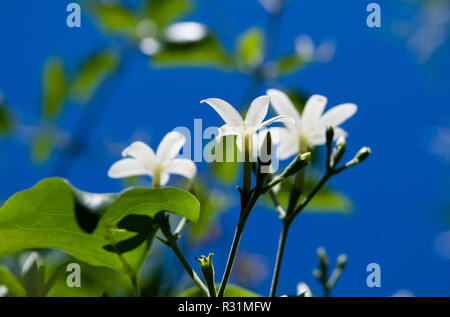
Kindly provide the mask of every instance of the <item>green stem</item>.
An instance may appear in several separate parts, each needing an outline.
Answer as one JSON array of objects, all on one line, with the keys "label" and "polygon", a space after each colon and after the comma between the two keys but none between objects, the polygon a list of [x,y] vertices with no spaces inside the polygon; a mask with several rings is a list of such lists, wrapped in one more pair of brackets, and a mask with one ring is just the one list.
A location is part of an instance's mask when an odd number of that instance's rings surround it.
[{"label": "green stem", "polygon": [[179,247],[177,241],[169,237],[165,237],[168,239],[167,244],[172,250],[184,268],[187,273],[191,278],[194,282],[206,296],[210,296],[209,291],[195,271],[192,268],[182,253],[182,252]]},{"label": "green stem", "polygon": [[[218,293],[217,297],[223,297],[225,292],[226,286],[227,286],[238,248],[243,231],[249,215],[255,204],[260,195],[260,192],[254,192],[244,209],[241,213],[236,229],[232,244],[228,258],[225,270]],[[243,200],[245,195],[241,195]]]},{"label": "green stem", "polygon": [[270,297],[274,297],[276,296],[276,292],[281,266],[283,254],[284,254],[284,250],[290,223],[285,221],[283,221],[283,223],[280,234],[279,242],[276,259],[274,270],[274,272],[272,280],[270,293]]}]

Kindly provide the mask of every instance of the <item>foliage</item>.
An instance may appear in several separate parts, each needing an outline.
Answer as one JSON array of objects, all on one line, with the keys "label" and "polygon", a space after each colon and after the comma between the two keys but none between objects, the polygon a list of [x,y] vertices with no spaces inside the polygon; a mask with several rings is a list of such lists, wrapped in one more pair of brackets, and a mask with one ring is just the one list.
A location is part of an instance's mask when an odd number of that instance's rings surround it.
[{"label": "foliage", "polygon": [[51,178],[40,182],[31,189],[18,193],[9,199],[0,209],[0,225],[3,241],[0,247],[0,256],[27,249],[46,248],[56,248],[64,251],[78,259],[94,266],[103,266],[119,270],[125,269],[121,257],[130,265],[133,270],[138,270],[141,265],[155,232],[153,217],[162,210],[172,212],[196,222],[199,216],[199,202],[188,192],[173,188],[152,189],[138,188],[126,190],[119,194],[97,194],[87,193],[74,188],[63,179]]}]

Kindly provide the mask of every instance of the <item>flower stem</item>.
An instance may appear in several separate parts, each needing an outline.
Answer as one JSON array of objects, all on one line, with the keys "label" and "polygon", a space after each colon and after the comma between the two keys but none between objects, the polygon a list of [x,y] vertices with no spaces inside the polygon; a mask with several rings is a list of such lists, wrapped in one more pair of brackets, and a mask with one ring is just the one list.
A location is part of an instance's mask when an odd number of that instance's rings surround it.
[{"label": "flower stem", "polygon": [[275,266],[273,275],[271,288],[270,292],[270,296],[273,297],[276,295],[276,291],[280,272],[282,259],[284,253],[285,245],[290,224],[294,219],[307,205],[311,200],[324,185],[333,174],[334,170],[330,170],[325,173],[320,181],[316,185],[312,191],[307,195],[300,205],[296,208],[296,204],[291,203],[286,213],[286,216],[282,219],[283,221],[282,227],[280,235]]},{"label": "flower stem", "polygon": [[184,268],[187,273],[191,278],[194,282],[206,296],[210,296],[209,291],[200,278],[190,265],[184,256],[177,243],[176,240],[166,237],[168,239],[167,244],[172,250]]},{"label": "flower stem", "polygon": [[193,269],[187,261],[178,245],[177,238],[178,240],[178,236],[172,234],[169,221],[164,212],[160,212],[155,218],[159,224],[159,228],[166,239],[166,241],[159,239],[171,249],[178,259],[187,273],[191,278],[194,282],[206,296],[210,296],[207,288],[200,278]]},{"label": "flower stem", "polygon": [[[217,297],[223,297],[225,292],[226,286],[227,286],[238,248],[243,231],[249,215],[255,204],[260,195],[260,192],[255,192],[251,195],[250,199],[241,212],[241,213],[236,229],[232,244],[228,258],[225,270],[219,290]],[[245,199],[243,194],[241,199]]]},{"label": "flower stem", "polygon": [[280,234],[279,242],[276,259],[274,270],[274,272],[272,280],[270,293],[270,297],[274,297],[276,296],[276,292],[281,266],[283,254],[284,254],[284,250],[290,223],[285,221],[283,221],[283,223]]}]

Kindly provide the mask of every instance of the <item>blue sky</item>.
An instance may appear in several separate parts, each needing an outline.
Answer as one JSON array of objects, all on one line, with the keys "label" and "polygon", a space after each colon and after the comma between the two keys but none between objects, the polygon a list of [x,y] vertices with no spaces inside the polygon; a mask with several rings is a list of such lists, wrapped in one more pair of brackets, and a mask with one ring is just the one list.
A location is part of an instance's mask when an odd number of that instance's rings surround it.
[{"label": "blue sky", "polygon": [[[426,63],[418,64],[414,55],[407,47],[405,38],[392,32],[395,22],[412,21],[418,9],[417,5],[401,1],[378,1],[382,7],[382,29],[367,28],[365,7],[370,2],[306,1],[291,0],[286,9],[275,54],[292,51],[297,34],[308,34],[316,43],[328,38],[333,39],[337,49],[333,60],[326,64],[314,64],[271,85],[254,92],[254,98],[273,86],[287,88],[297,87],[309,93],[323,94],[328,97],[329,106],[354,101],[359,107],[357,115],[343,125],[350,135],[348,139],[348,156],[366,144],[372,148],[373,154],[367,162],[333,179],[331,185],[348,195],[354,203],[353,216],[303,214],[295,221],[290,233],[279,285],[280,293],[294,293],[297,281],[306,281],[315,293],[320,293],[319,286],[311,275],[311,270],[316,267],[315,249],[324,245],[332,261],[340,253],[348,254],[349,264],[333,295],[340,296],[389,296],[401,289],[406,289],[419,296],[450,296],[450,262],[437,256],[434,250],[434,238],[449,227],[439,222],[437,216],[448,196],[449,165],[430,151],[431,137],[436,126],[448,126],[450,101],[448,67],[449,46],[447,41]],[[222,120],[208,107],[198,102],[206,97],[220,97],[237,106],[248,84],[248,78],[241,74],[209,68],[151,68],[146,58],[136,53],[109,100],[107,109],[100,117],[90,139],[90,149],[96,149],[93,154],[85,154],[77,161],[68,178],[77,186],[90,191],[118,191],[121,183],[107,178],[106,170],[118,158],[117,154],[105,152],[104,142],[129,142],[140,137],[155,147],[165,133],[177,126],[193,127],[193,118],[202,118],[205,125],[220,125]],[[60,56],[70,70],[74,70],[80,59],[98,47],[111,45],[110,39],[102,34],[87,15],[82,15],[82,29],[70,29],[65,26],[67,1],[4,1],[0,3],[0,87],[21,124],[34,125],[38,123],[42,66],[50,56]],[[17,138],[0,139],[0,198],[4,199],[48,176],[57,157],[44,166],[35,166],[30,158],[28,145]],[[230,40],[253,25],[266,26],[267,13],[257,1],[222,1],[217,2],[230,31],[226,33],[198,0],[195,11],[182,19],[203,22],[220,35],[229,50],[233,44]],[[245,251],[264,255],[272,271],[279,229],[274,213],[259,206],[251,216],[240,247]],[[222,218],[224,236],[215,244],[196,250],[197,255],[214,250],[217,272],[222,272],[237,217],[237,193],[232,193],[236,203]],[[382,288],[373,289],[366,287],[366,266],[372,262],[380,263],[382,273]],[[71,105],[61,119],[60,125],[70,130],[80,112],[76,105]],[[270,284],[268,277],[254,290],[266,294]]]}]

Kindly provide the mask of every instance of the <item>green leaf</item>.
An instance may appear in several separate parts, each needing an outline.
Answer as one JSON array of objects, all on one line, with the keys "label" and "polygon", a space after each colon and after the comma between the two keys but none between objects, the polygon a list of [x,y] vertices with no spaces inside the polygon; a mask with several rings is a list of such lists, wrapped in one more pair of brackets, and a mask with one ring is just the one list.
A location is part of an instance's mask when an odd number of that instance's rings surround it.
[{"label": "green leaf", "polygon": [[157,66],[190,66],[192,67],[201,65],[210,66],[231,66],[231,60],[224,51],[223,51],[215,37],[211,33],[204,38],[198,41],[190,42],[169,42],[165,43],[164,48],[152,57],[152,62]]},{"label": "green leaf", "polygon": [[[310,202],[305,209],[304,212],[324,213],[336,213],[346,215],[351,214],[352,205],[350,200],[343,194],[325,187],[320,190]],[[283,206],[287,206],[292,183],[291,178],[281,183],[280,188],[277,193],[278,202]],[[309,193],[315,184],[314,179],[306,179],[304,186],[304,193]],[[272,208],[273,204],[267,194],[265,201]],[[300,201],[303,199],[304,195],[301,196]]]},{"label": "green leaf", "polygon": [[134,36],[136,25],[137,27],[138,22],[137,18],[128,10],[120,5],[110,4],[98,4],[91,6],[91,10],[92,10],[101,28],[105,31],[112,34],[122,35],[129,36]]},{"label": "green leaf", "polygon": [[59,114],[61,112],[64,100],[67,90],[67,83],[64,72],[64,68],[63,64],[61,60],[56,58],[50,58],[46,63],[44,67],[43,74],[43,93],[42,110],[44,117],[51,119],[55,119]]},{"label": "green leaf", "polygon": [[119,57],[113,51],[105,50],[107,51],[102,51],[92,56],[82,64],[79,73],[76,77],[71,90],[72,95],[78,100],[82,102],[87,102],[98,87],[116,68],[118,63]]},{"label": "green leaf", "polygon": [[218,216],[223,212],[226,204],[226,196],[217,191],[213,192],[208,190],[208,186],[198,181],[197,180],[194,184],[191,192],[196,196],[200,203],[201,208],[199,221],[195,224],[189,227],[189,236],[190,240],[197,241],[204,239],[213,229],[214,231],[214,225],[217,220]]},{"label": "green leaf", "polygon": [[131,292],[128,277],[115,270],[107,268],[91,266],[82,262],[78,262],[82,275],[82,287],[75,287],[71,288],[67,287],[66,280],[65,278],[58,278],[55,284],[49,292],[49,296],[54,297],[91,297],[112,296],[117,295],[118,292],[127,291]]},{"label": "green leaf", "polygon": [[186,0],[146,0],[146,8],[148,13],[148,17],[154,22],[159,29],[163,28],[181,16],[182,14],[187,12],[191,7],[190,1]]},{"label": "green leaf", "polygon": [[37,133],[33,138],[31,146],[31,157],[32,161],[36,164],[42,164],[48,161],[53,151],[54,147],[54,143],[53,136],[48,133]]},{"label": "green leaf", "polygon": [[197,199],[190,193],[184,190],[171,187],[155,188],[136,188],[125,191],[108,207],[102,218],[106,224],[111,224],[115,223],[126,215],[134,214],[139,215],[144,215],[152,217],[162,210],[170,212],[186,218],[194,223],[198,222],[200,205]]},{"label": "green leaf", "polygon": [[295,55],[289,55],[281,57],[276,63],[276,69],[279,76],[284,76],[292,73],[299,70],[307,64],[307,61],[302,58],[301,56],[297,55],[293,54]]},{"label": "green leaf", "polygon": [[248,30],[238,38],[236,48],[236,55],[237,61],[243,65],[243,66],[252,68],[258,66],[262,62],[263,56],[263,45],[264,47],[263,38],[263,31],[257,27],[253,27]]},{"label": "green leaf", "polygon": [[[228,285],[225,292],[224,297],[260,297],[260,295],[248,290],[238,286],[232,285]],[[178,297],[205,297],[201,290],[197,287],[192,287],[178,295]],[[219,285],[216,286],[219,287]]]},{"label": "green leaf", "polygon": [[26,296],[25,290],[19,281],[6,267],[2,266],[0,266],[0,285],[5,285],[8,289],[8,294],[9,294],[16,297],[22,297]]},{"label": "green leaf", "polygon": [[[192,221],[197,221],[199,216],[199,204],[196,198],[188,192],[174,188],[149,189],[135,188],[121,193],[109,206],[105,207],[105,200],[94,196],[85,199],[91,202],[90,208],[88,202],[81,203],[79,196],[81,192],[74,193],[72,186],[66,181],[56,178],[49,178],[40,182],[32,188],[16,194],[9,199],[0,209],[0,229],[2,233],[0,244],[0,257],[15,252],[28,249],[55,248],[63,251],[82,261],[95,266],[103,266],[119,270],[126,269],[117,254],[121,253],[121,258],[125,260],[134,272],[138,272],[147,252],[156,229],[151,217],[163,209],[187,218]],[[80,211],[80,203],[92,213],[103,211],[92,234],[86,232],[78,225],[77,215]],[[110,194],[105,194],[110,198]]]},{"label": "green leaf", "polygon": [[7,133],[11,131],[13,127],[12,118],[10,113],[6,105],[5,104],[0,102],[0,134],[2,134]]}]

